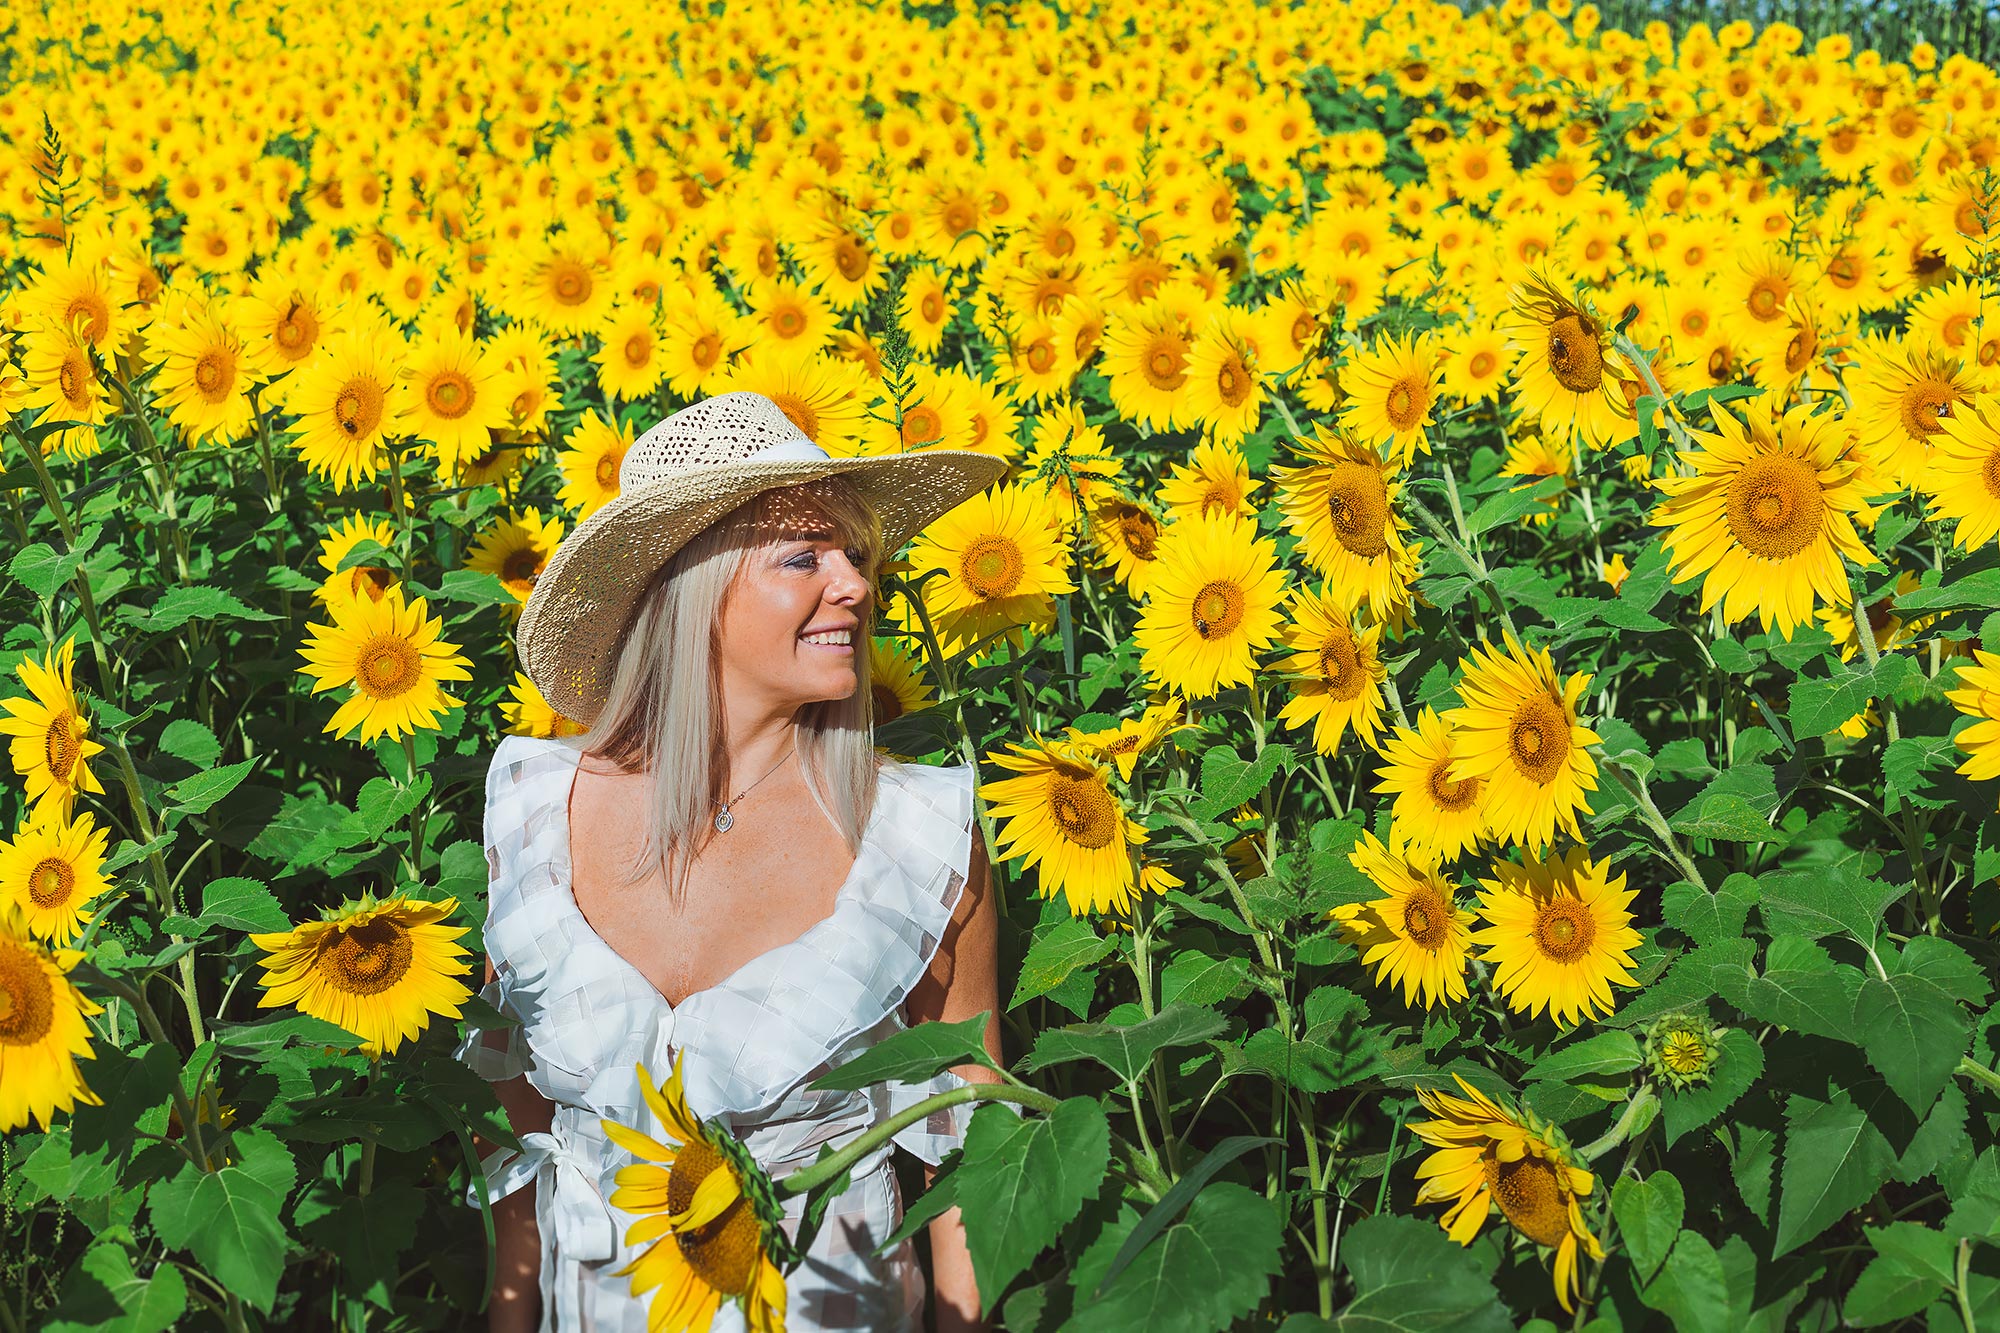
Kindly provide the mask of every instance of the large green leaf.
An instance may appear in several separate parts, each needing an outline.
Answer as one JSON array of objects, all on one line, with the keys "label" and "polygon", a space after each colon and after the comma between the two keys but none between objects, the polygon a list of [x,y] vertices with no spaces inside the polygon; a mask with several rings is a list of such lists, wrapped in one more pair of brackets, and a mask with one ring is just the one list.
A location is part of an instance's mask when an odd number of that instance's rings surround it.
[{"label": "large green leaf", "polygon": [[1772,872],[1759,877],[1760,910],[1772,933],[1798,935],[1811,940],[1842,932],[1863,943],[1873,944],[1883,914],[1889,906],[1911,891],[1911,884],[1889,885],[1862,873],[1855,865],[1845,864],[1839,866]]},{"label": "large green leaf", "polygon": [[1813,1239],[1850,1211],[1871,1199],[1896,1164],[1897,1154],[1871,1117],[1876,1108],[1892,1095],[1883,1083],[1861,1084],[1861,1102],[1845,1088],[1831,1088],[1825,1101],[1796,1092],[1786,1099],[1786,1129],[1773,1255],[1784,1255]]},{"label": "large green leaf", "polygon": [[1277,1144],[1279,1140],[1253,1136],[1232,1136],[1218,1144],[1192,1167],[1184,1172],[1129,1233],[1108,1267],[1091,1287],[1092,1296],[1101,1294],[1104,1289],[1152,1239],[1178,1218],[1211,1179],[1236,1158],[1257,1148]]},{"label": "large green leaf", "polygon": [[1130,1024],[1081,1024],[1048,1030],[1039,1036],[1026,1064],[1030,1072],[1060,1063],[1086,1059],[1100,1063],[1128,1083],[1136,1080],[1155,1052],[1166,1048],[1195,1044],[1220,1034],[1226,1028],[1223,1018],[1212,1011],[1178,1003],[1161,1009],[1154,1017]]},{"label": "large green leaf", "polygon": [[1799,677],[1790,686],[1787,720],[1795,737],[1802,743],[1808,738],[1825,736],[1837,730],[1844,722],[1863,711],[1870,700],[1893,696],[1907,686],[1918,668],[1907,658],[1891,654],[1882,657],[1874,671],[1859,663],[1841,668],[1829,678]]},{"label": "large green leaf", "polygon": [[1685,934],[1697,945],[1705,945],[1740,937],[1752,906],[1758,901],[1757,881],[1751,875],[1731,874],[1713,894],[1687,881],[1676,882],[1665,889],[1662,896],[1662,914],[1665,922]]},{"label": "large green leaf", "polygon": [[1683,1230],[1675,1237],[1658,1272],[1639,1291],[1641,1301],[1668,1316],[1678,1333],[1708,1333],[1717,1327],[1717,1315],[1729,1307],[1728,1284],[1720,1258],[1708,1240],[1692,1231]]},{"label": "large green leaf", "polygon": [[1863,976],[1856,968],[1834,963],[1824,950],[1801,938],[1783,937],[1774,941],[1767,952],[1767,968],[1763,975],[1747,982],[1738,994],[1723,993],[1748,1015],[1798,1031],[1841,1041],[1853,1041],[1852,1011]]},{"label": "large green leaf", "polygon": [[1581,1077],[1624,1074],[1638,1067],[1642,1058],[1637,1041],[1627,1032],[1611,1030],[1569,1043],[1538,1060],[1527,1075],[1528,1079],[1566,1081]]},{"label": "large green leaf", "polygon": [[1218,1333],[1257,1307],[1280,1263],[1282,1232],[1279,1216],[1268,1201],[1238,1184],[1216,1181],[1196,1195],[1184,1216],[1148,1245],[1106,1287],[1099,1298],[1080,1302],[1065,1328],[1072,1333],[1146,1333],[1172,1328],[1177,1333]]},{"label": "large green leaf", "polygon": [[890,1081],[920,1083],[955,1065],[974,1063],[995,1068],[982,1040],[990,1017],[985,1013],[957,1023],[925,1022],[894,1034],[825,1073],[808,1085],[815,1089],[852,1090]]},{"label": "large green leaf", "polygon": [[238,1161],[215,1172],[202,1172],[190,1163],[176,1175],[153,1186],[149,1198],[153,1226],[167,1246],[191,1250],[211,1276],[259,1310],[271,1311],[288,1244],[279,1213],[297,1175],[290,1151],[270,1132],[257,1128],[231,1136]]},{"label": "large green leaf", "polygon": [[987,1103],[973,1116],[956,1176],[968,1244],[982,1301],[989,1312],[1016,1275],[1035,1259],[1098,1189],[1109,1163],[1109,1128],[1101,1106],[1091,1098],[1066,1099],[1048,1117],[1022,1118],[1009,1107]]},{"label": "large green leaf", "polygon": [[1946,1234],[1912,1222],[1899,1222],[1881,1227],[1869,1227],[1866,1232],[1877,1253],[1847,1293],[1842,1311],[1849,1325],[1871,1327],[1891,1323],[1917,1313],[1956,1283],[1954,1244]]},{"label": "large green leaf", "polygon": [[342,1291],[391,1312],[395,1309],[394,1299],[401,1271],[401,1256],[416,1240],[416,1226],[423,1213],[423,1197],[408,1183],[391,1180],[377,1185],[369,1195],[343,1197],[326,1187],[312,1202],[320,1205],[309,1210],[304,1199],[297,1209],[301,1236],[334,1256]]},{"label": "large green leaf", "polygon": [[203,814],[232,791],[248,776],[256,760],[245,761],[195,774],[169,787],[163,795],[174,811],[183,814]]},{"label": "large green leaf", "polygon": [[1622,1240],[1635,1268],[1637,1281],[1642,1287],[1653,1280],[1673,1247],[1685,1214],[1685,1196],[1677,1178],[1661,1169],[1643,1180],[1631,1176],[1619,1180],[1613,1191],[1612,1206]]},{"label": "large green leaf", "polygon": [[245,932],[278,932],[290,929],[292,923],[274,895],[259,880],[243,877],[228,877],[211,881],[202,892],[200,919],[207,924]]},{"label": "large green leaf", "polygon": [[1969,1046],[1972,1024],[1962,1008],[1949,994],[1925,976],[1900,971],[1885,978],[1869,975],[1861,984],[1852,1009],[1855,1037],[1869,1063],[1898,1095],[1920,1116],[1928,1111]]},{"label": "large green leaf", "polygon": [[1354,1299],[1331,1321],[1296,1314],[1281,1327],[1280,1333],[1508,1333],[1516,1326],[1500,1303],[1489,1277],[1475,1253],[1451,1241],[1433,1222],[1392,1214],[1381,1214],[1356,1222],[1342,1238],[1340,1259],[1353,1281]]},{"label": "large green leaf", "polygon": [[1018,981],[1008,1006],[1010,1010],[1061,985],[1078,969],[1094,964],[1114,949],[1113,941],[1103,935],[1085,918],[1065,917],[1043,931],[1034,939],[1021,963]]},{"label": "large green leaf", "polygon": [[1198,818],[1205,820],[1218,818],[1253,799],[1268,785],[1279,768],[1296,762],[1296,756],[1288,745],[1268,744],[1254,760],[1245,760],[1228,746],[1213,746],[1202,757],[1200,790],[1202,796],[1193,811]]},{"label": "large green leaf", "polygon": [[39,1326],[43,1333],[161,1333],[177,1325],[187,1307],[187,1284],[179,1268],[169,1261],[153,1262],[147,1276],[139,1276],[129,1251],[113,1241],[92,1245],[65,1280],[62,1298],[52,1320]]}]

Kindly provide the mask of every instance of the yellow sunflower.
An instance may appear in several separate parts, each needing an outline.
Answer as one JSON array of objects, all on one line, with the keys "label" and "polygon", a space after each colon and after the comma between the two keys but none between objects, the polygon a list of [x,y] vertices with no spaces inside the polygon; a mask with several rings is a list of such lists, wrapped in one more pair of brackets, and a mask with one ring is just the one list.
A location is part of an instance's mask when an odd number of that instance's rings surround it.
[{"label": "yellow sunflower", "polygon": [[1387,844],[1365,830],[1348,859],[1381,892],[1380,898],[1335,907],[1329,915],[1341,923],[1341,935],[1360,952],[1363,966],[1374,968],[1377,985],[1401,985],[1405,1005],[1415,1007],[1420,994],[1425,1008],[1464,999],[1469,995],[1465,979],[1473,914],[1458,906],[1455,885],[1439,871],[1436,863],[1407,843],[1404,830],[1392,823]]},{"label": "yellow sunflower", "polygon": [[922,667],[905,639],[875,637],[870,639],[869,678],[874,723],[878,726],[912,712],[926,708],[935,702],[935,692],[924,678]]},{"label": "yellow sunflower", "polygon": [[1484,880],[1479,913],[1489,924],[1472,936],[1483,961],[1494,967],[1493,983],[1513,1011],[1539,1017],[1545,1009],[1553,1020],[1565,1027],[1614,1012],[1612,985],[1635,986],[1630,952],[1642,942],[1627,909],[1637,891],[1625,891],[1626,876],[1610,874],[1611,860],[1592,861],[1586,848],[1576,846],[1545,861],[1531,849],[1522,864],[1495,861],[1496,880]]},{"label": "yellow sunflower", "polygon": [[1111,399],[1121,416],[1156,431],[1171,430],[1182,423],[1190,378],[1189,359],[1194,340],[1181,310],[1163,300],[1157,298],[1117,314],[1105,328],[1103,370],[1108,379]]},{"label": "yellow sunflower", "polygon": [[158,368],[154,383],[171,421],[189,444],[233,442],[249,433],[255,420],[249,389],[264,378],[251,367],[240,336],[211,305],[189,303],[176,321],[154,320],[145,333],[148,360]]},{"label": "yellow sunflower", "polygon": [[935,570],[942,574],[922,582],[921,595],[948,653],[968,645],[1019,626],[1047,627],[1054,622],[1053,597],[1075,589],[1067,573],[1069,553],[1046,497],[1025,486],[1004,485],[972,497],[926,529],[912,544],[907,559],[916,578]]},{"label": "yellow sunflower", "polygon": [[1595,449],[1611,442],[1630,415],[1623,386],[1632,376],[1621,356],[1609,348],[1610,330],[1578,301],[1563,296],[1545,275],[1531,273],[1515,293],[1510,330],[1513,346],[1519,355],[1513,370],[1522,411],[1540,421],[1545,432],[1563,438],[1578,436]]},{"label": "yellow sunflower", "polygon": [[1263,484],[1252,476],[1247,460],[1237,445],[1209,438],[1194,447],[1185,463],[1173,463],[1160,486],[1159,497],[1170,518],[1217,513],[1253,518],[1257,509],[1249,498]]},{"label": "yellow sunflower", "polygon": [[1975,647],[1973,651],[1975,663],[1956,665],[1958,689],[1948,692],[1947,697],[1961,713],[1978,720],[1971,726],[1958,731],[1953,742],[1969,754],[1956,771],[1977,781],[2000,776],[2000,654]]},{"label": "yellow sunflower", "polygon": [[1065,742],[1033,738],[1027,746],[1009,743],[1007,753],[990,752],[988,759],[1019,776],[988,782],[981,789],[993,817],[1001,823],[996,836],[1001,860],[1023,859],[1023,868],[1039,867],[1040,890],[1045,899],[1063,895],[1076,917],[1092,911],[1128,912],[1135,881],[1133,848],[1146,841],[1146,831],[1128,816],[1101,761]]},{"label": "yellow sunflower", "polygon": [[760,344],[768,348],[775,348],[794,358],[806,358],[824,349],[829,343],[838,324],[837,316],[831,307],[805,284],[789,278],[774,278],[757,286],[749,297]]},{"label": "yellow sunflower", "polygon": [[1142,652],[1142,667],[1157,681],[1186,696],[1205,697],[1232,686],[1251,683],[1255,657],[1278,637],[1285,577],[1270,539],[1256,538],[1254,524],[1230,513],[1186,517],[1169,526],[1161,539],[1157,564],[1133,639]]},{"label": "yellow sunflower", "polygon": [[1505,331],[1493,326],[1478,325],[1454,337],[1441,366],[1443,396],[1467,403],[1493,400],[1497,397],[1517,355]]},{"label": "yellow sunflower", "polygon": [[428,903],[399,893],[378,901],[370,894],[324,913],[320,921],[303,923],[285,931],[250,934],[250,942],[263,951],[260,1007],[291,1005],[306,1013],[333,1023],[362,1039],[362,1051],[371,1056],[391,1055],[426,1028],[433,1013],[459,1019],[461,1004],[472,992],[460,978],[473,968],[463,947],[455,943],[470,927],[441,924],[458,908],[455,897]]},{"label": "yellow sunflower", "polygon": [[355,564],[341,570],[341,564],[361,541],[370,539],[391,553],[395,548],[398,534],[395,525],[386,519],[372,518],[356,513],[330,531],[321,541],[318,562],[328,574],[314,595],[316,599],[329,605],[360,599],[379,600],[387,589],[399,581],[390,569],[368,564]]},{"label": "yellow sunflower", "polygon": [[1424,429],[1432,423],[1432,412],[1441,392],[1442,374],[1437,355],[1425,339],[1388,337],[1352,358],[1342,370],[1342,383],[1348,394],[1340,419],[1356,440],[1379,448],[1386,442],[1402,466],[1409,466],[1420,447],[1427,454],[1431,449]]},{"label": "yellow sunflower", "polygon": [[1693,475],[1656,478],[1652,484],[1670,497],[1652,509],[1648,522],[1671,529],[1662,539],[1673,559],[1676,584],[1704,575],[1701,609],[1704,613],[1721,601],[1726,622],[1737,623],[1754,609],[1767,633],[1774,625],[1788,641],[1797,626],[1810,622],[1815,601],[1846,602],[1848,582],[1843,556],[1865,566],[1879,563],[1860,541],[1852,516],[1865,500],[1853,460],[1844,457],[1846,437],[1836,417],[1798,406],[1775,419],[1770,409],[1746,405],[1740,417],[1719,406],[1712,413],[1719,433],[1694,432],[1701,449],[1680,456]]},{"label": "yellow sunflower", "polygon": [[1453,780],[1476,779],[1482,783],[1488,831],[1497,838],[1520,842],[1538,851],[1548,845],[1559,825],[1573,838],[1580,837],[1575,815],[1590,812],[1585,794],[1596,789],[1597,764],[1585,747],[1600,742],[1599,736],[1579,722],[1577,709],[1592,676],[1578,672],[1560,681],[1547,648],[1530,655],[1509,632],[1503,653],[1486,643],[1473,648],[1457,690],[1463,706],[1446,714],[1443,721],[1454,737],[1456,753],[1449,772]]},{"label": "yellow sunflower", "polygon": [[286,381],[286,405],[298,416],[296,436],[289,442],[312,471],[332,481],[338,490],[345,490],[359,481],[372,480],[388,464],[384,446],[407,430],[402,397],[397,388],[405,351],[401,336],[387,326],[371,321],[328,338],[320,354]]},{"label": "yellow sunflower", "polygon": [[511,699],[501,704],[503,720],[507,732],[544,738],[562,737],[583,734],[589,728],[555,711],[531,679],[524,673],[517,670],[510,691]]},{"label": "yellow sunflower", "polygon": [[1067,729],[1068,742],[1100,759],[1108,759],[1117,766],[1121,778],[1129,782],[1139,759],[1172,734],[1191,729],[1191,724],[1182,722],[1183,701],[1177,695],[1160,704],[1149,705],[1140,719],[1124,719],[1114,727],[1087,733],[1072,727]]},{"label": "yellow sunflower", "polygon": [[1080,520],[1097,500],[1111,493],[1123,474],[1123,461],[1112,449],[1102,428],[1088,422],[1082,406],[1070,399],[1051,403],[1036,417],[1028,450],[1019,468],[1024,485],[1048,497],[1060,522]]},{"label": "yellow sunflower", "polygon": [[309,365],[327,338],[338,329],[339,305],[320,292],[318,286],[291,274],[273,273],[261,276],[238,307],[248,363],[266,375],[276,377]]},{"label": "yellow sunflower", "polygon": [[104,1012],[72,983],[67,974],[84,956],[67,948],[48,949],[35,942],[19,912],[0,900],[0,1133],[10,1133],[33,1122],[46,1132],[55,1113],[72,1111],[76,1104],[103,1105],[86,1084],[76,1060],[96,1058],[90,1047],[88,1017]]},{"label": "yellow sunflower", "polygon": [[407,604],[400,584],[388,589],[379,600],[362,599],[328,607],[334,625],[308,624],[310,643],[299,651],[307,663],[298,673],[314,678],[313,694],[350,684],[354,688],[322,730],[346,737],[359,726],[363,744],[385,735],[394,740],[420,727],[435,728],[443,712],[462,703],[441,688],[442,681],[471,679],[470,664],[455,645],[441,640],[442,618],[425,619],[429,608],[422,596]]},{"label": "yellow sunflower", "polygon": [[1188,351],[1188,380],[1185,404],[1189,422],[1205,425],[1208,439],[1236,444],[1258,427],[1264,401],[1262,358],[1257,329],[1247,312],[1229,306],[1219,307]]},{"label": "yellow sunflower", "polygon": [[1114,576],[1135,600],[1143,596],[1150,582],[1151,572],[1157,560],[1157,548],[1161,527],[1158,517],[1144,504],[1114,496],[1098,502],[1091,511],[1091,529],[1094,549],[1099,561],[1112,569]]},{"label": "yellow sunflower", "polygon": [[621,493],[620,467],[635,439],[630,420],[613,423],[594,411],[583,414],[557,458],[564,479],[557,497],[566,506],[575,510],[579,520],[586,518]]},{"label": "yellow sunflower", "polygon": [[12,843],[0,839],[0,902],[12,901],[32,935],[57,947],[71,946],[94,917],[84,906],[111,886],[102,873],[109,830],[95,827],[91,814],[83,813],[72,822],[32,821],[18,831]]},{"label": "yellow sunflower", "polygon": [[1921,480],[1933,521],[1948,520],[1954,523],[1953,544],[1965,550],[1980,548],[2000,534],[2000,405],[1993,397],[1982,395],[1963,409],[1938,420],[1939,432],[1932,437],[1928,466]]},{"label": "yellow sunflower", "polygon": [[1372,746],[1380,729],[1386,671],[1377,652],[1382,628],[1376,624],[1356,632],[1352,621],[1362,599],[1360,589],[1328,584],[1315,592],[1301,588],[1293,591],[1290,623],[1283,632],[1283,643],[1292,653],[1278,664],[1287,675],[1292,694],[1278,716],[1289,730],[1311,725],[1315,749],[1326,756],[1337,753],[1340,739],[1350,726],[1361,743]]},{"label": "yellow sunflower", "polygon": [[1843,380],[1852,393],[1853,407],[1849,416],[1863,443],[1887,450],[1890,470],[1898,486],[1914,486],[1922,480],[1938,438],[1949,419],[1986,386],[1955,354],[1927,344],[1869,339],[1862,344],[1857,363]]},{"label": "yellow sunflower", "polygon": [[474,340],[451,325],[432,329],[411,352],[402,372],[403,406],[411,436],[430,444],[444,479],[457,482],[464,462],[490,448],[493,430],[507,428],[509,404],[498,375]]},{"label": "yellow sunflower", "polygon": [[1450,1202],[1439,1223],[1454,1241],[1470,1246],[1495,1206],[1516,1232],[1554,1252],[1553,1291],[1565,1311],[1572,1311],[1579,1284],[1578,1251],[1601,1261],[1603,1248],[1586,1226],[1578,1200],[1595,1190],[1595,1176],[1575,1163],[1570,1146],[1559,1130],[1503,1109],[1454,1073],[1463,1098],[1424,1087],[1417,1089],[1421,1104],[1434,1119],[1409,1123],[1411,1132],[1434,1149],[1419,1169],[1418,1204]]},{"label": "yellow sunflower", "polygon": [[753,358],[740,361],[715,392],[742,390],[759,393],[773,400],[800,431],[833,455],[852,455],[859,447],[866,424],[871,388],[867,372],[855,363],[819,352],[808,356],[789,356],[765,347]]},{"label": "yellow sunflower", "polygon": [[478,535],[465,561],[465,567],[494,574],[517,603],[525,605],[537,579],[563,538],[562,520],[553,516],[544,521],[535,507],[528,507],[497,519]]},{"label": "yellow sunflower", "polygon": [[1398,727],[1381,748],[1383,762],[1374,791],[1394,795],[1392,818],[1397,826],[1407,830],[1411,845],[1443,861],[1453,861],[1474,847],[1487,828],[1484,813],[1485,782],[1477,777],[1455,778],[1451,770],[1458,751],[1457,740],[1435,709],[1425,705],[1414,727]]},{"label": "yellow sunflower", "polygon": [[712,286],[703,281],[686,292],[669,289],[659,350],[670,390],[686,399],[711,394],[728,375],[731,358],[756,339],[756,324],[737,314],[730,302]]},{"label": "yellow sunflower", "polygon": [[610,1205],[641,1217],[626,1230],[625,1243],[646,1247],[614,1274],[628,1277],[634,1298],[653,1291],[647,1325],[658,1333],[707,1333],[724,1299],[738,1303],[747,1333],[784,1333],[788,1287],[773,1254],[789,1252],[775,1190],[767,1175],[720,1121],[702,1124],[687,1106],[678,1051],[668,1080],[657,1087],[643,1062],[636,1069],[640,1091],[666,1142],[610,1119],[600,1121],[607,1139],[641,1159],[616,1171]]},{"label": "yellow sunflower", "polygon": [[663,354],[661,332],[649,307],[630,303],[616,309],[601,332],[600,348],[592,359],[597,368],[597,386],[607,398],[628,402],[650,396],[666,378],[667,370]]},{"label": "yellow sunflower", "polygon": [[1404,539],[1410,523],[1395,509],[1401,486],[1394,461],[1384,459],[1374,448],[1313,423],[1314,440],[1293,442],[1306,461],[1299,466],[1272,470],[1287,527],[1299,537],[1299,551],[1312,568],[1334,586],[1361,588],[1373,619],[1386,623],[1409,597],[1408,587],[1422,545]]},{"label": "yellow sunflower", "polygon": [[91,772],[88,761],[106,748],[87,737],[89,726],[73,688],[74,640],[69,638],[38,662],[31,654],[20,661],[15,671],[31,697],[0,700],[8,716],[0,718],[0,734],[10,737],[9,748],[14,771],[25,776],[27,797],[32,804],[31,817],[38,820],[66,820],[71,816],[78,793],[103,793],[103,788]]},{"label": "yellow sunflower", "polygon": [[618,291],[603,253],[580,240],[576,232],[557,234],[528,252],[526,261],[515,275],[511,293],[511,312],[562,335],[580,336],[596,328],[608,313]]},{"label": "yellow sunflower", "polygon": [[24,407],[41,409],[41,422],[73,422],[43,437],[40,448],[45,456],[59,450],[74,460],[100,452],[96,428],[108,418],[109,394],[103,383],[87,337],[77,331],[48,324],[32,329],[25,343],[22,369],[27,388]]}]

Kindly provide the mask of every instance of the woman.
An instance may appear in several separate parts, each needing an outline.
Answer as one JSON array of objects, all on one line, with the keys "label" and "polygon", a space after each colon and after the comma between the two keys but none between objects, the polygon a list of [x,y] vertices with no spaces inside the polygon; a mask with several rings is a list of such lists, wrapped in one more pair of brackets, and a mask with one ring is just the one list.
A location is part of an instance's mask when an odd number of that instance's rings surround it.
[{"label": "woman", "polygon": [[[691,1113],[722,1119],[771,1175],[782,1176],[918,1098],[956,1084],[958,1075],[851,1094],[807,1091],[814,1077],[909,1023],[997,1012],[994,914],[969,769],[883,763],[872,747],[867,661],[875,564],[928,522],[998,479],[1000,460],[955,450],[859,459],[830,459],[767,397],[731,392],[675,412],[632,445],[620,468],[621,494],[577,527],[537,581],[516,635],[524,668],[557,711],[590,729],[565,739],[506,738],[489,768],[485,834],[490,875],[487,1000],[521,1026],[469,1033],[459,1055],[496,1086],[525,1152],[495,1152],[484,1165],[498,1238],[491,1329],[641,1331],[648,1317],[619,1270],[643,1249],[624,1240],[634,1217],[608,1204],[616,1171],[634,1159],[604,1136],[602,1119],[645,1127],[635,1064],[662,1078],[678,1056]],[[924,1292],[909,1240],[877,1256],[902,1213],[887,1146],[858,1166],[786,1286],[791,1330],[916,1328]],[[939,1328],[978,1328],[979,1302],[955,1210],[929,1224]],[[933,1167],[965,1130],[964,1107],[906,1128],[894,1141]],[[725,1300],[713,1327],[742,1328],[740,1311]]]}]

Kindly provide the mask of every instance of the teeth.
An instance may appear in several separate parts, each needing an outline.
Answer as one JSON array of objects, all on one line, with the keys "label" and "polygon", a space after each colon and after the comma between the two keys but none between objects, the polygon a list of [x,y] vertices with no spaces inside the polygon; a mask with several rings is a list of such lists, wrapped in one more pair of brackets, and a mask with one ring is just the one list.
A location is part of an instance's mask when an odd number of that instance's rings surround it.
[{"label": "teeth", "polygon": [[836,630],[821,632],[804,636],[806,642],[821,645],[849,645],[852,641],[852,632],[848,630]]}]

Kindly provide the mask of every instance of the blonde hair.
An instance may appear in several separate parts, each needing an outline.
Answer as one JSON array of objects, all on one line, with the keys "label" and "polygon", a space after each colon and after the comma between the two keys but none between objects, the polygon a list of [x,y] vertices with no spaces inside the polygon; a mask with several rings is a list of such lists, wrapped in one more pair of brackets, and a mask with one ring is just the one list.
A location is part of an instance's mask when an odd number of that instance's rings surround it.
[{"label": "blonde hair", "polygon": [[[757,495],[695,535],[652,577],[619,635],[606,703],[582,741],[585,751],[601,755],[627,772],[650,772],[652,800],[644,843],[622,882],[630,885],[657,867],[675,899],[682,897],[691,856],[675,861],[677,852],[698,853],[712,835],[715,805],[729,797],[719,637],[724,605],[751,552],[778,539],[780,496],[803,493],[832,520],[840,541],[861,550],[860,571],[872,582],[882,540],[878,518],[864,497],[844,479],[834,477]],[[855,647],[857,688],[849,698],[804,704],[797,715],[797,748],[807,789],[841,834],[851,854],[857,854],[875,803],[878,762],[872,738],[873,708],[863,621]]]}]

